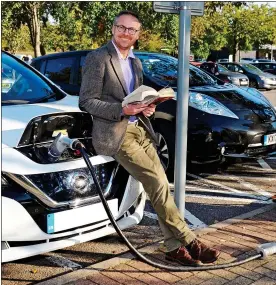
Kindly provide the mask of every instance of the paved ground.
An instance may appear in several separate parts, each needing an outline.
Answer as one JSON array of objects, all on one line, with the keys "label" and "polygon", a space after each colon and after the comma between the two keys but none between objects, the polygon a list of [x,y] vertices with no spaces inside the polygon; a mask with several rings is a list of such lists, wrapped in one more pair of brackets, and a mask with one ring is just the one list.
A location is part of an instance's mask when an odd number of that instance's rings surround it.
[{"label": "paved ground", "polygon": [[[128,253],[93,265],[88,267],[38,284],[39,285],[117,285],[121,284],[132,285],[158,285],[173,284],[177,285],[192,284],[217,285],[223,284],[232,285],[236,284],[243,285],[251,284],[258,285],[269,285],[276,284],[276,253],[266,259],[260,259],[235,267],[229,268],[222,270],[214,270],[190,272],[171,272],[157,269],[135,259]],[[202,241],[209,245],[221,250],[221,254],[217,264],[219,264],[254,255],[256,253],[255,249],[257,245],[269,242],[276,242],[276,205],[273,204],[235,218],[222,222],[201,230],[196,231]],[[149,258],[162,263],[164,260],[163,247],[161,243],[155,243],[139,250]]]}]

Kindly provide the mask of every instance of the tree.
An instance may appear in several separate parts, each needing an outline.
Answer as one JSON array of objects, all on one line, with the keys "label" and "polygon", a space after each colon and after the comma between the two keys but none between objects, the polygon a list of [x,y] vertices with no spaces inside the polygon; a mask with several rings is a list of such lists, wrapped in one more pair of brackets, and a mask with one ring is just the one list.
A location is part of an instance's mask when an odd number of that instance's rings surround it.
[{"label": "tree", "polygon": [[41,47],[40,36],[41,24],[43,17],[45,6],[45,1],[26,1],[22,2],[12,1],[1,2],[2,10],[2,18],[4,15],[5,21],[9,19],[11,27],[15,29],[20,29],[21,25],[27,24],[30,34],[31,41],[34,51],[35,57],[41,55],[41,49],[44,49]]}]

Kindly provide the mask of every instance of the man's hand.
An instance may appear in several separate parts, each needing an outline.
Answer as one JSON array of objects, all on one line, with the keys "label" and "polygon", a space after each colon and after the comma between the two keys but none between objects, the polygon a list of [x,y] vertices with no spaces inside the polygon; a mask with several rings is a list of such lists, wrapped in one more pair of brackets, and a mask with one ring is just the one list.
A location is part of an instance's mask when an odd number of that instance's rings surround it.
[{"label": "man's hand", "polygon": [[143,115],[147,117],[150,117],[155,111],[156,105],[154,104],[152,104],[150,105],[142,111]]},{"label": "man's hand", "polygon": [[124,107],[123,108],[123,114],[126,115],[135,115],[143,111],[147,108],[149,107],[145,104],[141,104],[137,103],[139,104],[129,104]]}]

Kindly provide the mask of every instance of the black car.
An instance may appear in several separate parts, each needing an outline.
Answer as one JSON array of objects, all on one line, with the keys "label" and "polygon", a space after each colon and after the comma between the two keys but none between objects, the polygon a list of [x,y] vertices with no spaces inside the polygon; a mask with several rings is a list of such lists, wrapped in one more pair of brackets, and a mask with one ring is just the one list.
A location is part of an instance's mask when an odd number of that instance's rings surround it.
[{"label": "black car", "polygon": [[245,63],[232,62],[224,63],[220,63],[227,68],[229,70],[233,72],[238,72],[246,75],[249,79],[249,86],[252,87],[260,89],[268,89],[266,90],[275,89],[276,87],[276,77],[267,73],[264,72],[251,64]]},{"label": "black car", "polygon": [[[190,64],[190,90],[188,132],[188,161],[194,164],[220,163],[228,157],[262,157],[276,151],[276,112],[271,104],[260,92],[253,88],[241,88],[232,84],[227,84],[210,76],[205,72]],[[158,105],[156,109],[155,117],[152,121],[153,126],[159,137],[158,153],[165,168],[170,177],[173,173],[174,169],[176,118],[176,100],[169,100]],[[164,87],[170,86],[177,92],[177,68],[178,62],[176,58],[162,54],[143,52],[135,52],[135,55],[142,61],[144,76],[144,84],[159,90]],[[62,54],[63,58],[74,57],[74,52],[67,52]],[[88,51],[82,53],[76,52],[78,60],[86,55]],[[79,70],[72,67],[71,73],[80,75]],[[45,65],[47,66],[47,59],[52,59],[51,55],[40,58],[46,61]],[[56,62],[59,58],[54,54]],[[80,67],[80,62],[74,65]]]},{"label": "black car", "polygon": [[251,64],[255,66],[264,72],[269,73],[276,75],[276,62],[259,62],[257,63],[253,63]]}]

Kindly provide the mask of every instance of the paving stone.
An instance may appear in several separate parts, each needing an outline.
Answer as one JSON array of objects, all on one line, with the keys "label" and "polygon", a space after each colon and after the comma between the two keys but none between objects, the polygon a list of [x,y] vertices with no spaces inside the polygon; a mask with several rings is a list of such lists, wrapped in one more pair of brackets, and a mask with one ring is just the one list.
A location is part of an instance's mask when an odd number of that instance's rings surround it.
[{"label": "paving stone", "polygon": [[140,271],[137,269],[126,264],[121,264],[113,268],[133,278],[139,278],[140,275],[144,274],[144,272]]},{"label": "paving stone", "polygon": [[214,270],[209,272],[213,273],[213,274],[228,280],[232,280],[238,277],[238,275],[234,273],[227,270],[221,269],[217,270]]},{"label": "paving stone", "polygon": [[98,285],[90,280],[84,279],[79,279],[79,280],[72,282],[64,284],[67,285]]},{"label": "paving stone", "polygon": [[180,278],[183,279],[189,278],[190,277],[196,274],[192,273],[193,272],[171,272],[171,274],[175,275]]},{"label": "paving stone", "polygon": [[263,277],[263,278],[251,284],[252,285],[274,285],[276,284],[275,280],[267,277]]},{"label": "paving stone", "polygon": [[174,284],[175,285],[196,285],[201,283],[205,281],[204,280],[195,276],[192,276],[188,278],[180,281]]},{"label": "paving stone", "polygon": [[208,280],[209,279],[214,278],[215,274],[214,276],[213,271],[207,272],[209,271],[202,271],[198,273],[197,272],[196,276],[204,280]]},{"label": "paving stone", "polygon": [[219,285],[224,284],[228,281],[226,279],[219,277],[215,277],[213,278],[203,282],[204,285]]},{"label": "paving stone", "polygon": [[137,285],[142,283],[140,281],[129,276],[121,272],[114,269],[112,272],[112,270],[108,271],[104,271],[101,273],[111,279],[118,281],[122,284],[131,285]]},{"label": "paving stone", "polygon": [[137,269],[141,271],[148,272],[146,273],[153,271],[160,270],[158,269],[157,268],[143,262],[136,260],[132,260],[126,264]]},{"label": "paving stone", "polygon": [[256,259],[258,260],[254,260],[241,265],[244,268],[250,270],[252,270],[258,267],[263,266],[268,263],[268,260],[264,259]]},{"label": "paving stone", "polygon": [[225,285],[248,285],[253,283],[254,281],[252,279],[246,278],[242,276],[237,277],[236,279],[232,280],[231,281],[226,283]]},{"label": "paving stone", "polygon": [[86,278],[97,284],[104,285],[102,284],[107,285],[117,285],[121,284],[118,280],[118,282],[109,278],[104,275],[100,273],[99,273],[88,277]]},{"label": "paving stone", "polygon": [[177,281],[181,280],[180,278],[174,275],[169,272],[158,272],[154,273],[155,272],[149,274],[160,279],[170,284],[173,283],[177,282]]},{"label": "paving stone", "polygon": [[139,277],[139,280],[149,285],[165,285],[170,284],[160,279],[155,277],[150,274],[144,274]]},{"label": "paving stone", "polygon": [[271,270],[267,268],[260,266],[262,267],[255,268],[254,271],[261,274],[266,276],[268,277],[276,280],[276,271]]},{"label": "paving stone", "polygon": [[228,270],[239,275],[246,277],[255,281],[260,279],[264,276],[259,273],[252,271],[246,269],[242,267],[233,267]]},{"label": "paving stone", "polygon": [[273,261],[271,261],[263,265],[264,267],[272,270],[276,270],[276,257],[275,255],[275,260]]}]

